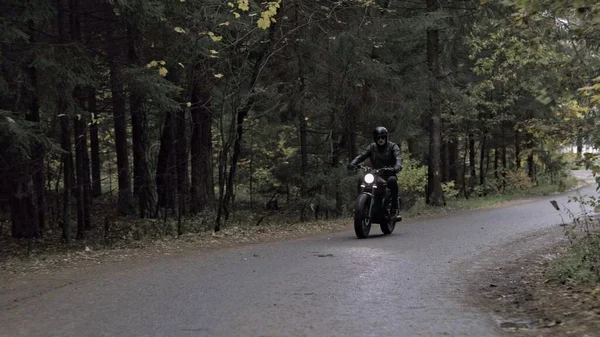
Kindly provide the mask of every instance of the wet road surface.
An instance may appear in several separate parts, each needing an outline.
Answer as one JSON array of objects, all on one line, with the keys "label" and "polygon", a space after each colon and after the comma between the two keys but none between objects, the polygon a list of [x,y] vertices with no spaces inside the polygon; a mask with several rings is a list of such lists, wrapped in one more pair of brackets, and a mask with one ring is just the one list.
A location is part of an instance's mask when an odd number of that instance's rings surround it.
[{"label": "wet road surface", "polygon": [[[567,195],[555,197],[539,198],[513,206],[410,221],[399,224],[391,236],[381,236],[378,225],[373,226],[371,239],[357,240],[352,232],[191,254],[176,259],[100,275],[89,280],[60,288],[22,302],[10,309],[0,308],[0,336],[373,336],[503,336],[490,315],[479,312],[462,301],[465,277],[458,265],[484,254],[492,247],[509,242],[537,230],[554,226],[561,222],[561,215],[551,207],[549,200],[554,199],[567,206]],[[585,187],[580,192],[587,195],[595,194],[593,187]],[[568,204],[572,211],[578,212],[576,205]]]}]

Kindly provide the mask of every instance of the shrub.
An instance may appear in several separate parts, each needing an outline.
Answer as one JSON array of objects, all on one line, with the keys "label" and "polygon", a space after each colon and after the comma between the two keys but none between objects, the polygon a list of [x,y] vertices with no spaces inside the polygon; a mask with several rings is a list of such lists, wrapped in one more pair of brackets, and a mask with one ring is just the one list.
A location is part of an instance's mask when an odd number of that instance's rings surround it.
[{"label": "shrub", "polygon": [[444,195],[446,199],[451,199],[457,197],[459,193],[459,191],[456,187],[454,181],[450,181],[442,184],[442,188]]},{"label": "shrub", "polygon": [[404,162],[402,171],[400,173],[398,178],[399,180],[399,186],[400,190],[406,193],[412,193],[416,192],[424,195],[427,182],[427,167],[423,165],[421,166],[418,165],[417,161],[407,158]]},{"label": "shrub", "polygon": [[533,183],[529,177],[524,171],[518,170],[511,170],[506,172],[506,176],[507,188],[514,190],[525,190],[529,189],[533,187]]}]

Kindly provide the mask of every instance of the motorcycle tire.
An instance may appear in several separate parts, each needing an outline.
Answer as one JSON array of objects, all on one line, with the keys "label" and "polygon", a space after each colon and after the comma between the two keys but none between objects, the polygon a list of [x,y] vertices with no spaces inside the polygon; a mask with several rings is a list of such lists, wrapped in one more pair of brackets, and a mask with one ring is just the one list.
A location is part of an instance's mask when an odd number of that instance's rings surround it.
[{"label": "motorcycle tire", "polygon": [[389,219],[384,223],[380,224],[381,231],[385,234],[390,234],[394,231],[396,222],[395,219]]},{"label": "motorcycle tire", "polygon": [[371,227],[371,218],[367,218],[367,214],[369,209],[370,197],[364,194],[358,196],[356,201],[354,219],[354,225],[355,233],[358,238],[366,238],[369,234]]},{"label": "motorcycle tire", "polygon": [[[386,220],[380,224],[380,228],[383,233],[387,235],[392,233],[394,231],[396,222],[396,216],[392,217],[388,216],[386,216]],[[391,205],[392,204],[388,203],[387,208],[387,214],[391,214]]]}]

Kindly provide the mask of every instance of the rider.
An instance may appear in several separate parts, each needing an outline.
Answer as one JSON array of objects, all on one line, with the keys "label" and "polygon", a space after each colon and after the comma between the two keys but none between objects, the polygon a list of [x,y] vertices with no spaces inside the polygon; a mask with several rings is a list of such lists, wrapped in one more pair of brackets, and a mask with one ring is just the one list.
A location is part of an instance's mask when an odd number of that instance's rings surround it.
[{"label": "rider", "polygon": [[402,170],[402,158],[400,146],[395,143],[388,141],[388,131],[384,126],[379,126],[374,129],[373,134],[374,143],[369,145],[355,158],[348,164],[348,169],[356,169],[358,164],[368,158],[370,159],[372,165],[374,169],[389,168],[381,173],[382,178],[387,181],[387,185],[390,189],[392,200],[391,208],[392,214],[396,214],[398,207],[398,186],[396,174]]}]

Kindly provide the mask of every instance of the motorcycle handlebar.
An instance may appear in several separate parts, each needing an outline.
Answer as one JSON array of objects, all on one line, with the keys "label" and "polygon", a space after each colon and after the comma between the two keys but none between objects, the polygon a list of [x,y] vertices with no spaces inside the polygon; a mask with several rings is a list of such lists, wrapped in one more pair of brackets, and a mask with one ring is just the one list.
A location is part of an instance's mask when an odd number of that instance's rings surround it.
[{"label": "motorcycle handlebar", "polygon": [[379,174],[386,171],[393,171],[395,170],[391,167],[386,167],[378,169],[374,169],[363,165],[362,164],[357,167],[361,169],[362,169],[366,172],[374,172],[378,174]]}]

